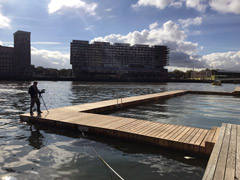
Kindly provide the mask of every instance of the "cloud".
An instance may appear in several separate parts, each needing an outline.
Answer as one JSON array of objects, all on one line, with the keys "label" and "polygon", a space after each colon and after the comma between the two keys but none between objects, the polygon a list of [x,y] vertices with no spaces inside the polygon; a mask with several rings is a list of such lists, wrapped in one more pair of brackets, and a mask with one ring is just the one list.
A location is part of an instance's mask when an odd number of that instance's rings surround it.
[{"label": "cloud", "polygon": [[198,25],[202,24],[202,17],[197,17],[195,18],[181,19],[178,20],[178,21],[181,25],[184,29],[185,28],[191,25]]},{"label": "cloud", "polygon": [[235,52],[233,51],[229,51],[231,52],[219,53],[214,53],[206,55],[205,55],[201,58],[207,63],[209,67],[211,67],[215,69],[235,70],[239,70],[240,68],[240,51]]},{"label": "cloud", "polygon": [[93,25],[91,25],[85,28],[86,31],[90,31],[96,26]]},{"label": "cloud", "polygon": [[186,0],[186,7],[191,8],[193,8],[201,12],[204,12],[206,10],[207,6],[206,4],[203,4],[203,0]]},{"label": "cloud", "polygon": [[167,7],[173,7],[178,8],[182,7],[183,3],[185,4],[187,8],[191,8],[195,9],[200,12],[204,12],[207,10],[205,9],[209,7],[213,10],[222,13],[229,13],[240,14],[240,1],[238,0],[192,0],[138,0],[137,3],[132,5],[132,7],[136,9],[142,6],[146,7],[149,6],[155,7],[162,10],[163,9],[164,9]]},{"label": "cloud", "polygon": [[76,9],[81,9],[87,13],[89,13],[91,15],[96,15],[96,13],[95,11],[98,5],[97,3],[91,3],[89,4],[81,0],[66,0],[68,1],[62,0],[51,0],[49,4],[48,5],[48,10],[49,14],[51,14],[62,11],[67,8]]},{"label": "cloud", "polygon": [[33,47],[31,49],[31,60],[33,65],[37,66],[41,66],[49,68],[54,68],[58,69],[67,68],[71,68],[70,61],[70,55],[69,53],[65,53],[65,54],[58,51],[53,51],[45,50],[43,49],[39,50]]},{"label": "cloud", "polygon": [[203,59],[196,55],[199,49],[198,44],[186,41],[187,36],[185,32],[180,29],[179,25],[172,21],[168,21],[161,26],[163,27],[158,27],[154,22],[150,28],[151,29],[145,29],[141,31],[136,31],[130,32],[126,35],[116,34],[111,34],[107,36],[94,38],[91,42],[96,41],[103,41],[115,43],[116,42],[125,43],[129,43],[132,45],[137,44],[160,45],[167,45],[170,49],[170,65],[173,66],[175,65],[185,67],[200,67],[198,68],[204,67],[205,63],[200,61]]},{"label": "cloud", "polygon": [[172,0],[137,0],[139,1],[135,4],[131,6],[134,8],[137,8],[141,6],[153,6],[159,9],[163,9],[168,6],[172,4],[171,3],[174,1]]},{"label": "cloud", "polygon": [[140,7],[141,6],[151,6],[155,7],[159,9],[163,9],[167,7],[173,7],[178,8],[182,7],[184,1],[186,5],[186,7],[191,8],[197,9],[197,10],[202,12],[206,10],[207,5],[202,3],[202,0],[187,0],[183,1],[179,0],[137,0],[139,1],[135,4],[131,6],[136,9]]},{"label": "cloud", "polygon": [[209,2],[211,8],[216,11],[223,13],[229,13],[240,14],[240,1],[238,0],[211,0],[210,3]]},{"label": "cloud", "polygon": [[31,42],[32,45],[58,45],[63,43],[57,42]]},{"label": "cloud", "polygon": [[169,5],[172,7],[178,8],[182,7],[182,2],[173,2]]},{"label": "cloud", "polygon": [[158,27],[159,23],[158,25],[158,22],[157,22],[150,24],[149,27],[150,30],[154,29],[154,28]]},{"label": "cloud", "polygon": [[110,8],[105,9],[106,12],[111,12],[113,10]]},{"label": "cloud", "polygon": [[[0,28],[9,28],[10,29],[11,28],[10,23],[11,21],[8,17],[4,16],[0,11]],[[0,7],[1,9],[1,5]]]},{"label": "cloud", "polygon": [[3,45],[2,41],[0,41],[0,45]]}]

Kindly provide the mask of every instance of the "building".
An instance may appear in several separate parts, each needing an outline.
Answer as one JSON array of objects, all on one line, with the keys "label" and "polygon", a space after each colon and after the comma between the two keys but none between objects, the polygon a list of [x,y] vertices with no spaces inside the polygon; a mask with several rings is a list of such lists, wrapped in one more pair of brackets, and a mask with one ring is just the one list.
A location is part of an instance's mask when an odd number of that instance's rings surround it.
[{"label": "building", "polygon": [[130,44],[120,43],[111,44],[108,42],[97,42],[89,43],[88,41],[74,40],[71,43],[71,53],[70,62],[72,65],[73,75],[77,78],[83,80],[108,80],[141,81],[159,81],[167,79],[167,69],[163,69],[168,64],[168,59],[169,49],[165,46],[158,46],[138,45],[130,46]]},{"label": "building", "polygon": [[31,59],[31,53],[30,32],[20,31],[18,31],[14,33],[14,47],[8,47],[0,46],[0,77],[5,78],[10,78],[23,79],[31,77],[32,72]]},{"label": "building", "polygon": [[200,80],[231,80],[240,80],[240,71],[234,71],[218,70],[213,70],[205,69],[207,70],[198,71],[200,72],[195,71],[191,72],[191,79]]},{"label": "building", "polygon": [[213,71],[208,69],[200,71],[199,72],[195,71],[191,72],[191,79],[200,80],[210,80],[212,75],[213,75]]},{"label": "building", "polygon": [[14,72],[14,57],[13,59],[14,53],[14,48],[12,47],[8,47],[0,46],[0,77],[6,77],[13,74]]}]

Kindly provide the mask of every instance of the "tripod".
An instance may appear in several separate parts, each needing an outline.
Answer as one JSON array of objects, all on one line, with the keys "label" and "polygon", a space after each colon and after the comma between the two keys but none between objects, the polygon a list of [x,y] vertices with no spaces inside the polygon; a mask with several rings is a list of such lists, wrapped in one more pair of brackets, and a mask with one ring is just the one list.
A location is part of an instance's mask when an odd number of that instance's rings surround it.
[{"label": "tripod", "polygon": [[39,93],[39,98],[41,98],[44,105],[48,113],[49,113],[48,109],[42,96],[42,93]]}]

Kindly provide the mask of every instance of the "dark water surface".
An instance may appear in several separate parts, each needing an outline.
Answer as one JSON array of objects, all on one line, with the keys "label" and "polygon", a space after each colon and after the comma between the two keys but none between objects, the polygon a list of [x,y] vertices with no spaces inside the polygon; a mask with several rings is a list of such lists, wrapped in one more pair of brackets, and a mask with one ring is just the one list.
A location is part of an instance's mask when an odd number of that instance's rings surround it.
[{"label": "dark water surface", "polygon": [[[92,149],[93,148],[125,179],[201,179],[208,159],[197,158],[189,159],[184,158],[187,154],[162,149],[157,147],[118,140],[88,135],[88,134],[83,135],[77,132],[69,132],[68,130],[51,128],[41,125],[26,124],[19,121],[19,114],[29,112],[29,97],[27,91],[32,82],[8,82],[0,81],[0,179],[67,179],[118,179],[115,175],[107,171],[102,163]],[[240,98],[233,97],[219,96],[185,95],[166,100],[134,107],[117,112],[113,112],[113,115],[177,124],[210,129],[213,126],[219,126],[224,122],[240,124]],[[111,99],[117,97],[123,97],[146,94],[178,89],[197,90],[226,91],[233,91],[237,85],[227,84],[217,87],[206,84],[174,83],[156,84],[118,83],[91,83],[69,82],[55,82],[39,81],[39,89],[45,88],[46,92],[43,96],[48,108],[53,108]]]}]

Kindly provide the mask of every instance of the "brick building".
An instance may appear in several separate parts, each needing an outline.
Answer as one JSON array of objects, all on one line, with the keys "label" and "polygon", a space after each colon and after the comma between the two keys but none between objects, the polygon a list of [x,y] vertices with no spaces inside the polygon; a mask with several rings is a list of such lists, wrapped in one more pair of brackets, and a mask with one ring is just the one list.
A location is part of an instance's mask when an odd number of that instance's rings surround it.
[{"label": "brick building", "polygon": [[20,31],[18,31],[14,33],[14,47],[10,47],[0,46],[0,77],[3,78],[14,78],[18,79],[27,78],[31,77],[32,73],[31,58],[31,49],[30,36],[30,32]]}]

